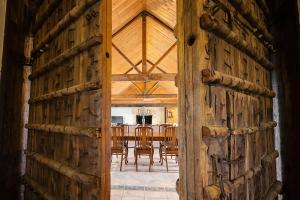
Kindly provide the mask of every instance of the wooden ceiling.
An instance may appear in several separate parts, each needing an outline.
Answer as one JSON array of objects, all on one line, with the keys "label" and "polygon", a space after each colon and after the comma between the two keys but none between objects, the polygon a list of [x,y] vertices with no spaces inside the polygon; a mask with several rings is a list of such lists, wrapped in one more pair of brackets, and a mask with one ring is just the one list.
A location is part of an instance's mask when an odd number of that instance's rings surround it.
[{"label": "wooden ceiling", "polygon": [[127,105],[131,104],[138,105],[176,105],[178,89],[176,88],[174,78],[177,72],[177,48],[176,39],[174,35],[174,28],[176,24],[176,0],[112,0],[112,23],[113,41],[112,56],[112,72],[113,76],[112,89],[112,105]]}]

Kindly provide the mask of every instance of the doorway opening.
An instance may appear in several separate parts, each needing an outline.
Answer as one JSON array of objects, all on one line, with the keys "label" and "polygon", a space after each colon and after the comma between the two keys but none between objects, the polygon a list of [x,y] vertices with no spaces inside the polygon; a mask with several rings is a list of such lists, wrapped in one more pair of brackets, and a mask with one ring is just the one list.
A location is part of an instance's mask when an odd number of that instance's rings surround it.
[{"label": "doorway opening", "polygon": [[[112,67],[111,112],[112,134],[111,151],[112,155],[111,168],[111,199],[115,200],[131,198],[140,199],[150,198],[175,199],[179,198],[176,192],[176,181],[179,176],[178,153],[178,144],[176,135],[178,122],[178,112],[177,103],[178,89],[175,84],[175,77],[177,73],[177,40],[174,34],[174,28],[176,24],[176,0],[165,1],[157,0],[112,0]],[[175,139],[171,148],[173,134]],[[171,145],[166,146],[167,142]]]}]

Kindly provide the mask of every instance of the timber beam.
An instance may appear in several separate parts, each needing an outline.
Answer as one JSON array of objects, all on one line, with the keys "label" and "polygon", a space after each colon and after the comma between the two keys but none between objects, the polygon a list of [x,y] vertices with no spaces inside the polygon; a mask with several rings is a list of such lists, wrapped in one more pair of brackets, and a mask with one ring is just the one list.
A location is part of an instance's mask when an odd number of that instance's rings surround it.
[{"label": "timber beam", "polygon": [[146,15],[150,17],[156,21],[163,26],[168,30],[173,33],[174,33],[174,27],[172,27],[168,25],[160,19],[151,13],[147,11],[143,11],[147,14]]},{"label": "timber beam", "polygon": [[[253,179],[256,175],[262,171],[262,167],[261,166],[257,166],[256,168],[250,169],[244,174],[230,181],[224,181],[224,191],[226,195],[228,195],[238,188],[239,188],[239,186],[246,184],[248,180]],[[221,191],[221,190],[219,186],[214,184],[212,185],[206,186],[204,189],[204,194],[207,199],[217,200],[220,199]]]},{"label": "timber beam", "polygon": [[[237,11],[241,13],[241,14],[251,25],[252,26],[257,29],[268,42],[272,43],[273,39],[273,37],[272,35],[262,23],[262,21],[257,18],[258,17],[253,16],[252,12],[250,8],[246,3],[244,0],[229,0],[230,3],[235,7]],[[261,3],[260,5],[262,5]]]},{"label": "timber beam", "polygon": [[42,187],[41,186],[41,185],[29,177],[25,175],[23,178],[23,181],[25,184],[27,186],[34,192],[38,194],[39,197],[42,197],[42,199],[49,200],[55,200],[56,198],[51,195],[47,192],[47,190]]},{"label": "timber beam", "polygon": [[129,94],[125,95],[112,95],[112,98],[123,98],[121,99],[126,98],[124,99],[129,98],[177,98],[177,94]]},{"label": "timber beam", "polygon": [[115,102],[113,100],[111,106],[114,107],[139,107],[143,106],[148,107],[164,107],[173,106],[171,107],[177,106],[177,104],[175,101],[174,103],[172,102],[166,103],[168,102],[164,103],[155,103],[143,102],[137,103],[133,102],[135,103],[129,102],[131,103]]},{"label": "timber beam", "polygon": [[51,2],[50,0],[46,10],[38,16],[38,18],[36,22],[33,27],[32,32],[34,34],[36,33],[39,28],[41,28],[41,27],[46,20],[51,14],[57,6],[61,1],[62,0],[52,0]]},{"label": "timber beam", "polygon": [[38,154],[40,153],[26,151],[25,153],[27,157],[27,158],[32,159],[37,162],[50,168],[50,169],[54,170],[63,175],[67,177],[80,183],[88,185],[89,184],[93,184],[97,183],[97,177],[82,173],[75,169],[71,167],[61,163],[55,160],[53,160],[44,156],[45,155]]},{"label": "timber beam", "polygon": [[168,30],[171,32],[174,32],[174,28],[172,28],[172,27],[168,25],[157,17],[151,13],[147,11],[143,10],[134,17],[123,26],[119,29],[113,33],[112,37],[114,38],[116,36],[120,33],[131,24],[140,17],[144,15],[147,16],[151,17],[153,19],[163,26]]},{"label": "timber beam", "polygon": [[134,64],[121,50],[113,43],[112,42],[112,47],[127,61],[131,66],[133,68],[139,73],[141,74],[142,72],[136,67],[138,66]]},{"label": "timber beam", "polygon": [[240,35],[232,30],[224,24],[220,22],[215,18],[207,13],[206,13],[201,16],[200,20],[200,24],[201,28],[205,30],[214,34],[230,44],[234,46],[250,57],[263,66],[267,69],[270,70],[274,69],[274,67],[273,63],[271,63],[269,59],[257,53],[257,51]]},{"label": "timber beam", "polygon": [[265,39],[266,38],[262,37],[262,33],[258,31],[257,27],[253,27],[247,19],[238,12],[237,12],[235,7],[231,4],[229,4],[228,5],[227,0],[213,0],[216,4],[221,5],[222,9],[229,13],[233,18],[235,23],[236,22],[239,26],[241,25],[249,30],[252,34],[256,36],[257,39],[261,41],[264,46],[270,50],[270,51],[275,52],[275,50],[273,44]]},{"label": "timber beam", "polygon": [[30,81],[31,80],[59,66],[64,62],[69,59],[89,49],[94,46],[98,45],[102,43],[102,36],[95,36],[86,41],[79,44],[66,51],[58,56],[49,61],[50,62],[43,66],[35,70],[29,77]]},{"label": "timber beam", "polygon": [[67,126],[51,124],[26,124],[25,127],[26,128],[29,130],[42,131],[49,133],[58,133],[67,135],[80,136],[84,136],[92,138],[99,138],[101,134],[97,128],[82,128],[71,126]]},{"label": "timber beam", "polygon": [[281,192],[282,188],[282,183],[279,181],[275,181],[271,186],[266,195],[264,199],[267,200],[273,200],[277,198],[279,193]]},{"label": "timber beam", "polygon": [[144,14],[142,16],[142,73],[145,74],[147,73],[147,16],[148,15]]},{"label": "timber beam", "polygon": [[202,133],[203,137],[226,137],[230,135],[230,134],[235,135],[239,135],[252,134],[261,131],[269,129],[276,127],[277,123],[274,121],[270,121],[272,122],[262,123],[261,122],[260,126],[254,127],[242,128],[231,130],[230,131],[228,127],[216,126],[203,126],[202,129]]},{"label": "timber beam", "polygon": [[275,93],[271,90],[267,88],[249,81],[241,79],[237,77],[229,75],[226,74],[218,71],[208,69],[204,69],[202,72],[202,79],[204,83],[211,84],[216,84],[236,90],[244,92],[252,93],[258,95],[264,96],[272,98],[275,97]]},{"label": "timber beam", "polygon": [[[174,44],[170,46],[168,50],[158,59],[156,63],[154,63],[150,69],[149,69],[147,73],[150,74],[156,67],[157,69],[157,66],[170,52],[176,47],[177,43],[176,41]],[[161,72],[161,69],[160,70]]]},{"label": "timber beam", "polygon": [[45,101],[51,100],[56,98],[60,98],[65,96],[69,96],[74,94],[88,91],[97,90],[101,88],[99,84],[100,83],[96,81],[94,82],[90,82],[84,83],[59,90],[45,94],[39,96],[29,100],[30,105],[31,104],[40,102]]},{"label": "timber beam", "polygon": [[35,56],[38,52],[42,52],[44,51],[43,48],[48,44],[67,27],[72,23],[78,19],[87,9],[99,1],[100,0],[87,0],[71,9],[46,35],[37,46],[33,49],[32,54],[33,55]]},{"label": "timber beam", "polygon": [[119,29],[112,34],[112,38],[113,38],[123,31],[125,29],[136,20],[141,16],[143,12],[141,12],[139,13],[124,25]]},{"label": "timber beam", "polygon": [[[227,195],[231,193],[240,186],[246,184],[248,180],[252,179],[254,177],[259,173],[262,171],[262,166],[257,166],[256,168],[250,169],[243,175],[234,179],[230,181],[225,181],[224,184],[224,188],[225,192]],[[219,185],[209,185],[204,188],[204,195],[209,199],[216,200],[220,198],[221,192]],[[266,200],[274,200],[278,195],[282,188],[282,186],[281,182],[277,181],[276,181],[270,188],[266,195]]]},{"label": "timber beam", "polygon": [[148,81],[175,81],[175,76],[177,75],[174,73],[164,74],[160,74],[156,73],[158,74],[113,74],[112,77],[112,81],[141,81],[139,82]]},{"label": "timber beam", "polygon": [[271,14],[271,12],[268,6],[267,5],[266,1],[264,0],[255,0],[256,2],[263,12],[264,13],[268,16],[272,15]]}]

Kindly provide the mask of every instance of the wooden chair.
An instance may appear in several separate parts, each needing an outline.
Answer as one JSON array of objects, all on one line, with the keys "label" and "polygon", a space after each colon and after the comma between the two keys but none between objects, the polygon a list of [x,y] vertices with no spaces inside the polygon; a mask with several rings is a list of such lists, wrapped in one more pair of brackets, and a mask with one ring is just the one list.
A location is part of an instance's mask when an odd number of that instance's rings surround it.
[{"label": "wooden chair", "polygon": [[[159,134],[160,138],[161,136],[165,137],[165,131],[166,127],[173,126],[170,124],[163,124],[159,125]],[[160,159],[159,163],[162,163],[163,162],[162,157],[162,150],[164,142],[164,139],[163,141],[159,141],[159,151]]]},{"label": "wooden chair", "polygon": [[173,126],[171,127],[166,127],[165,130],[165,138],[164,140],[162,150],[161,148],[162,155],[161,159],[162,159],[161,165],[163,165],[163,160],[167,161],[166,162],[167,171],[168,173],[168,163],[167,156],[175,156],[177,160],[178,156],[178,143],[176,135],[176,128],[178,128]]},{"label": "wooden chair", "polygon": [[124,140],[124,127],[120,126],[113,126],[112,128],[111,126],[112,132],[112,142],[111,151],[111,155],[121,155],[121,158],[120,171],[122,171],[123,160],[125,160],[125,164],[128,159],[127,157],[128,155],[128,148],[126,148]]},{"label": "wooden chair", "polygon": [[154,162],[153,161],[154,148],[153,147],[153,128],[145,126],[146,127],[139,127],[135,128],[135,146],[134,153],[135,159],[136,171],[138,171],[138,156],[143,155],[148,155],[150,159],[149,169],[149,173]]}]

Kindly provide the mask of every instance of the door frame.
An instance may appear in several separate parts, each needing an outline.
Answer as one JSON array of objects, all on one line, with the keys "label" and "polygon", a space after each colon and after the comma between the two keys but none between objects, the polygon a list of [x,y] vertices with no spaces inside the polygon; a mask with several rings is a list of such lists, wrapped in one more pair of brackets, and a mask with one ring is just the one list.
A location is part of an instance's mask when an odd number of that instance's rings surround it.
[{"label": "door frame", "polygon": [[99,18],[101,26],[101,31],[103,39],[101,57],[103,61],[103,66],[100,68],[102,69],[99,75],[100,76],[99,80],[101,80],[102,99],[101,100],[101,129],[99,130],[100,134],[99,145],[100,148],[99,151],[101,167],[100,200],[110,200],[111,180],[111,174],[110,176],[111,168],[111,150],[110,146],[111,136],[111,82],[111,75],[112,61],[111,57],[112,39],[112,0],[103,0],[99,3],[103,4],[100,11],[102,17]]},{"label": "door frame", "polygon": [[[205,63],[205,45],[203,45],[206,38],[204,32],[200,30],[199,22],[198,18],[193,16],[199,16],[203,11],[202,5],[204,4],[204,0],[177,0],[177,24],[175,28],[175,34],[177,38],[178,50],[177,49],[178,65],[178,74],[176,80],[179,92],[177,106],[178,104],[178,113],[179,127],[178,131],[179,149],[179,196],[181,200],[190,199],[203,199],[201,176],[200,170],[201,158],[200,154],[202,139],[202,134],[201,127],[204,122],[199,113],[204,109],[199,101],[205,97],[204,90],[198,89],[204,86],[201,79],[201,68]],[[103,20],[102,23],[104,43],[102,44],[105,51],[102,56],[106,61],[102,71],[102,88],[103,94],[102,109],[102,118],[101,130],[103,131],[101,148],[104,156],[100,156],[101,163],[104,163],[101,173],[101,195],[101,200],[109,200],[111,188],[111,163],[110,142],[111,134],[110,130],[111,116],[111,72],[112,64],[111,59],[112,37],[112,0],[103,0],[104,8]],[[199,49],[203,54],[199,53]]]}]

